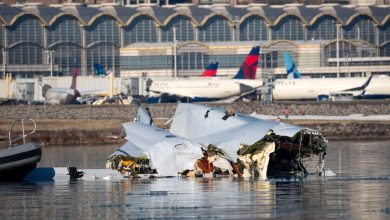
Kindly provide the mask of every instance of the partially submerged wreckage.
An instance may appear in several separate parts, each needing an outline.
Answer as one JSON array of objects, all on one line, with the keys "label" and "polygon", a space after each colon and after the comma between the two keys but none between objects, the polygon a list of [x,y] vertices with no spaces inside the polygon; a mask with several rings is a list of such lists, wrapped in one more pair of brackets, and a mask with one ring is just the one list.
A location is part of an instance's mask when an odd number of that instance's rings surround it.
[{"label": "partially submerged wreckage", "polygon": [[218,108],[201,105],[184,103],[178,104],[175,114],[170,121],[171,125],[169,131],[154,126],[149,111],[137,102],[138,111],[136,121],[123,124],[126,134],[127,143],[122,146],[107,159],[107,168],[116,169],[124,175],[135,176],[143,175],[160,176],[211,176],[219,174],[224,175],[249,176],[253,175],[263,179],[274,177],[308,174],[304,160],[318,154],[320,159],[318,165],[317,174],[324,173],[324,156],[326,152],[326,140],[321,134],[311,129],[270,120],[264,120],[253,115],[245,115]]}]

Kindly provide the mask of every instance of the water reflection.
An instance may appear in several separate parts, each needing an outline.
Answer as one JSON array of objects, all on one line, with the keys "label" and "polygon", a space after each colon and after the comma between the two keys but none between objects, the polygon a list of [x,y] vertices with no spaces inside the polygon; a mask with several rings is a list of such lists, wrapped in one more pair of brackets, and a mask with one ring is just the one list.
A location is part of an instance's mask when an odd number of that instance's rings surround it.
[{"label": "water reflection", "polygon": [[119,146],[112,145],[90,146],[83,146],[79,145],[77,146],[66,146],[44,147],[42,150],[42,159],[38,166],[43,167],[56,167],[73,166],[85,168],[104,168],[107,157],[113,153]]},{"label": "water reflection", "polygon": [[[329,143],[329,148],[327,158],[327,167],[333,170],[338,176],[331,178],[325,178],[310,177],[303,179],[261,181],[254,179],[220,178],[214,179],[188,179],[172,178],[142,179],[126,179],[119,181],[82,181],[71,182],[67,179],[50,182],[26,183],[0,183],[0,198],[2,202],[0,209],[0,219],[14,218],[19,219],[51,219],[55,218],[68,219],[93,218],[103,219],[158,218],[193,218],[252,219],[256,218],[317,219],[333,218],[340,219],[390,219],[390,198],[389,191],[390,175],[388,159],[390,155],[389,141],[379,142],[350,142],[338,141]],[[115,150],[116,146],[94,146],[73,148],[44,148],[44,157],[41,166],[47,165],[58,166],[69,164],[80,167],[93,168],[102,168],[106,157]]]}]

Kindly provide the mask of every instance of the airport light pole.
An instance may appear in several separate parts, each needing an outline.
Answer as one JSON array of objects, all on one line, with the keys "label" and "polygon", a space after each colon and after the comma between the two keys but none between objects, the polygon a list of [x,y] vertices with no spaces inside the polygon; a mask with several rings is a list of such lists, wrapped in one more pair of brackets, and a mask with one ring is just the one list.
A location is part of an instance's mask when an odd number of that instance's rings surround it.
[{"label": "airport light pole", "polygon": [[6,66],[7,52],[5,46],[2,51],[3,59],[3,79],[5,79],[6,75]]},{"label": "airport light pole", "polygon": [[173,41],[174,57],[174,77],[177,78],[177,48],[176,35],[176,31],[177,27],[175,26],[173,26]]},{"label": "airport light pole", "polygon": [[340,25],[339,23],[336,27],[337,36],[336,41],[336,52],[337,68],[337,78],[341,77],[340,76],[340,70],[339,55],[339,39]]},{"label": "airport light pole", "polygon": [[54,51],[52,50],[48,50],[48,54],[50,63],[50,76],[53,77],[54,67],[53,59]]},{"label": "airport light pole", "polygon": [[240,35],[240,21],[239,16],[232,16],[232,21],[233,19],[235,29],[233,30],[235,30],[234,34],[234,38],[233,41],[239,41]]},{"label": "airport light pole", "polygon": [[360,56],[360,28],[357,24],[357,41],[358,39],[357,44],[357,54],[359,58]]}]

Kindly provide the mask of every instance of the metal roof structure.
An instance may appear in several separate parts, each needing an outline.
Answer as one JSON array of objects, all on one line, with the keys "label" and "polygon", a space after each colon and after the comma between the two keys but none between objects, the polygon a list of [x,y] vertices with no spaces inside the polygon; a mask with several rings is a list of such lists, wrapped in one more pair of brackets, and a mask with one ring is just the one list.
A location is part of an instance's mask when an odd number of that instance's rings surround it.
[{"label": "metal roof structure", "polygon": [[45,26],[53,24],[56,20],[63,15],[71,15],[79,19],[81,24],[88,26],[92,24],[100,16],[111,16],[117,20],[121,25],[128,25],[135,17],[145,15],[152,17],[158,25],[163,26],[167,25],[173,17],[180,15],[184,15],[190,18],[197,25],[205,24],[211,18],[215,16],[221,16],[225,17],[232,23],[237,20],[241,22],[252,15],[263,17],[268,25],[273,26],[277,25],[285,16],[295,16],[301,19],[304,24],[309,25],[313,25],[321,16],[330,16],[339,21],[341,25],[345,26],[350,24],[356,17],[363,16],[367,16],[372,19],[375,24],[379,26],[384,25],[390,20],[390,6],[351,6],[329,5],[307,6],[298,4],[294,4],[281,6],[254,5],[234,7],[225,5],[206,6],[180,5],[165,7],[151,6],[123,7],[115,4],[105,5],[87,5],[71,3],[73,4],[53,5],[48,6],[36,4],[34,5],[29,4],[8,6],[10,5],[0,4],[0,21],[6,26],[11,26],[16,22],[18,18],[28,14],[37,17]]},{"label": "metal roof structure", "polygon": [[115,18],[117,18],[119,23],[120,22],[123,25],[125,25],[132,17],[138,13],[139,13],[138,11],[132,8],[128,7],[123,7],[113,6],[115,7],[107,6],[109,7],[104,6],[100,8],[100,9],[103,14],[109,14]]},{"label": "metal roof structure", "polygon": [[0,4],[0,21],[1,21],[5,24],[10,24],[15,17],[19,14],[23,13],[23,9],[22,11],[20,7],[11,7],[4,4]]}]

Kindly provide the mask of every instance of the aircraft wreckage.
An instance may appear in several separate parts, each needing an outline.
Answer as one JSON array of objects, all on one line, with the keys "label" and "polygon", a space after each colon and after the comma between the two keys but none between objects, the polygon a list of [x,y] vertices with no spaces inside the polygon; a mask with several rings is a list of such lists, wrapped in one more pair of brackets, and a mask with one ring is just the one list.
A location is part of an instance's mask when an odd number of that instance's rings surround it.
[{"label": "aircraft wreckage", "polygon": [[324,156],[326,152],[326,139],[317,131],[307,128],[283,123],[271,120],[264,120],[254,115],[244,115],[223,109],[201,105],[184,103],[179,103],[174,116],[170,119],[171,125],[170,130],[164,130],[153,125],[149,110],[137,102],[137,117],[134,122],[123,123],[126,134],[126,143],[107,159],[107,167],[119,171],[122,175],[135,176],[147,175],[152,176],[200,176],[231,175],[247,177],[252,175],[264,179],[275,177],[297,175],[303,175],[308,173],[304,161],[316,154],[319,158],[317,174],[324,173]]}]

